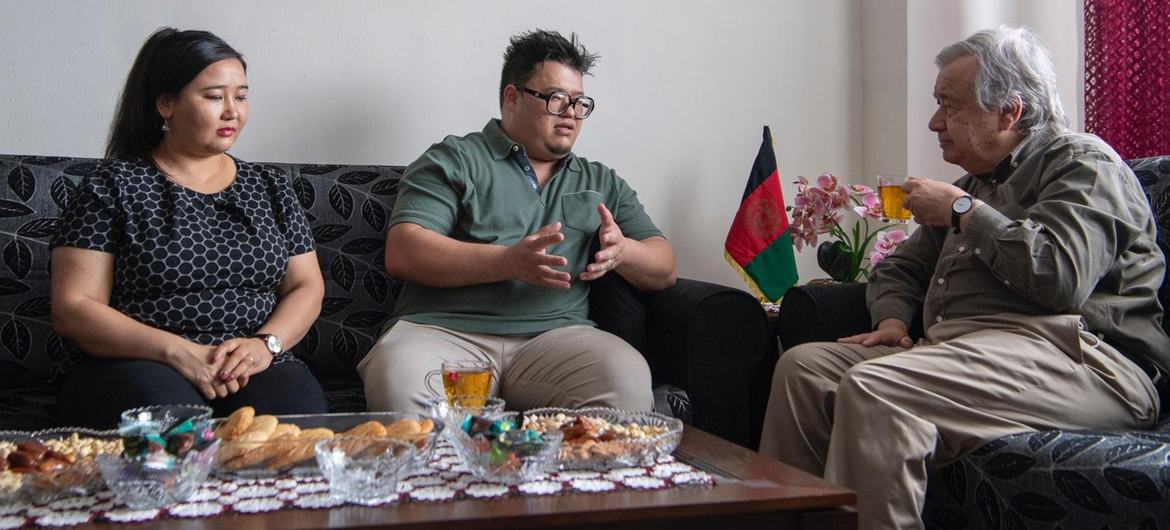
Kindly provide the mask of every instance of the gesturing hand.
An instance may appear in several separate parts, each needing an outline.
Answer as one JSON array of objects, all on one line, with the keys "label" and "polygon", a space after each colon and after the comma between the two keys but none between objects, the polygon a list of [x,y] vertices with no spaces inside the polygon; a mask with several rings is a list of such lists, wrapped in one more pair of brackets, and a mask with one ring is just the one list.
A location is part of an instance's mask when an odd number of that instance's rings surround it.
[{"label": "gesturing hand", "polygon": [[558,222],[541,228],[506,249],[505,254],[510,277],[527,283],[560,289],[569,289],[571,277],[569,273],[552,269],[558,266],[564,266],[568,263],[565,257],[547,254],[546,248],[563,240],[564,236],[561,232],[561,223]]},{"label": "gesturing hand", "polygon": [[600,278],[610,271],[616,269],[622,262],[624,235],[610,212],[604,204],[600,204],[597,209],[602,221],[598,232],[601,249],[595,254],[595,261],[589,264],[584,272],[580,275],[580,279],[588,281]]}]

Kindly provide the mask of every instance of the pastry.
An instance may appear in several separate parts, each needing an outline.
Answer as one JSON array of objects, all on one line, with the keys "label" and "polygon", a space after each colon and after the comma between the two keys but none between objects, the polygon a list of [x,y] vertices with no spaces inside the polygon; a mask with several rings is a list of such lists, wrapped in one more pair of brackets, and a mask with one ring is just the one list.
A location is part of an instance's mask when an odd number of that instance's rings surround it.
[{"label": "pastry", "polygon": [[423,431],[419,421],[408,418],[404,418],[396,421],[386,426],[385,436],[412,439],[417,434]]},{"label": "pastry", "polygon": [[272,444],[268,444],[264,449],[277,456],[267,463],[267,467],[272,470],[280,469],[313,457],[315,453],[315,445],[318,441],[331,438],[335,435],[331,430],[324,428],[304,429],[296,439],[286,439]]},{"label": "pastry", "polygon": [[235,441],[258,442],[267,440],[271,437],[279,422],[275,416],[266,415],[256,416],[247,430],[233,436],[232,440]]},{"label": "pastry", "polygon": [[358,425],[346,431],[342,434],[346,436],[370,436],[381,437],[387,435],[387,428],[377,421],[371,420]]},{"label": "pastry", "polygon": [[251,425],[255,416],[255,409],[249,406],[245,406],[238,409],[231,414],[215,431],[215,435],[222,440],[230,440],[246,431]]}]

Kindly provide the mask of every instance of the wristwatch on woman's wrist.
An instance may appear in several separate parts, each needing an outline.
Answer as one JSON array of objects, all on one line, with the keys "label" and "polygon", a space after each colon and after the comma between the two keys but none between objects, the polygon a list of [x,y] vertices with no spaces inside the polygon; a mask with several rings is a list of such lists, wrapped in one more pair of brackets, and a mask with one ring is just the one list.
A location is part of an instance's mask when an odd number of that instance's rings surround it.
[{"label": "wristwatch on woman's wrist", "polygon": [[276,335],[270,334],[258,334],[254,337],[263,341],[268,351],[273,357],[277,356],[283,352],[283,346],[281,340]]}]

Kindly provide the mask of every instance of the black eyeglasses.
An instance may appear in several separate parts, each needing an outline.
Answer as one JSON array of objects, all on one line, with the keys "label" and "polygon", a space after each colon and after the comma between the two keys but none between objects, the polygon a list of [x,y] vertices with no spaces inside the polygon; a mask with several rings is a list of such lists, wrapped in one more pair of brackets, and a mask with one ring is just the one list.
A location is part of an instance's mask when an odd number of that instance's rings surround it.
[{"label": "black eyeglasses", "polygon": [[514,85],[521,90],[533,96],[546,101],[546,110],[550,113],[556,115],[563,115],[570,107],[574,108],[576,119],[585,119],[591,114],[595,107],[595,102],[593,98],[586,96],[580,96],[573,98],[568,94],[562,91],[556,91],[546,95],[522,85]]}]

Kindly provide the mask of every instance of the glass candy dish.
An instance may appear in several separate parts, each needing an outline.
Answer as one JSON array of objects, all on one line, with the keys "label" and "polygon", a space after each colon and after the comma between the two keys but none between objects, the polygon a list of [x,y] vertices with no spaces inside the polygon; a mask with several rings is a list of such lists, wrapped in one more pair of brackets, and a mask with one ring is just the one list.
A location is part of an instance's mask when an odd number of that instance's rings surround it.
[{"label": "glass candy dish", "polygon": [[201,450],[190,450],[183,459],[168,467],[155,467],[139,458],[105,454],[97,456],[97,463],[107,487],[114,493],[117,500],[132,509],[155,509],[186,500],[205,481],[221,442],[217,440]]},{"label": "glass candy dish", "polygon": [[[517,484],[533,480],[555,468],[555,458],[561,446],[562,436],[559,432],[544,433],[538,440],[525,440],[521,429],[515,429],[507,433],[505,442],[501,442],[496,439],[483,436],[471,436],[461,428],[451,428],[450,437],[453,447],[460,460],[467,466],[475,477],[487,481],[508,484]],[[516,412],[508,412],[495,419],[496,422],[511,421],[514,426],[519,418]]]},{"label": "glass candy dish", "polygon": [[524,413],[523,427],[536,429],[543,432],[556,431],[564,434],[564,441],[557,456],[558,468],[564,470],[606,470],[614,468],[653,464],[659,457],[671,454],[682,440],[683,424],[679,419],[652,412],[633,412],[601,407],[574,409],[548,407],[530,410]]},{"label": "glass candy dish", "polygon": [[119,425],[140,424],[153,423],[159,431],[164,431],[181,421],[189,419],[196,423],[211,418],[213,411],[210,407],[199,405],[153,405],[129,409],[122,412]]},{"label": "glass candy dish", "polygon": [[[121,440],[116,431],[100,431],[82,428],[55,428],[36,432],[18,431],[0,431],[0,460],[4,460],[0,472],[0,503],[19,501],[44,504],[63,498],[93,494],[102,488],[102,479],[94,458],[100,453],[119,453],[123,450]],[[16,451],[24,454],[13,455]]]},{"label": "glass candy dish", "polygon": [[416,453],[415,444],[397,438],[354,436],[340,436],[327,440],[322,440],[315,445],[315,456],[320,471],[329,483],[331,496],[347,502],[364,505],[374,505],[392,501],[397,497],[398,482],[414,464]]},{"label": "glass candy dish", "polygon": [[441,396],[430,398],[426,401],[429,415],[433,418],[443,421],[448,427],[447,435],[449,436],[456,430],[461,428],[465,419],[470,416],[477,416],[489,418],[498,418],[504,413],[505,401],[497,397],[491,397],[485,398],[477,396],[456,395],[451,397]]}]

